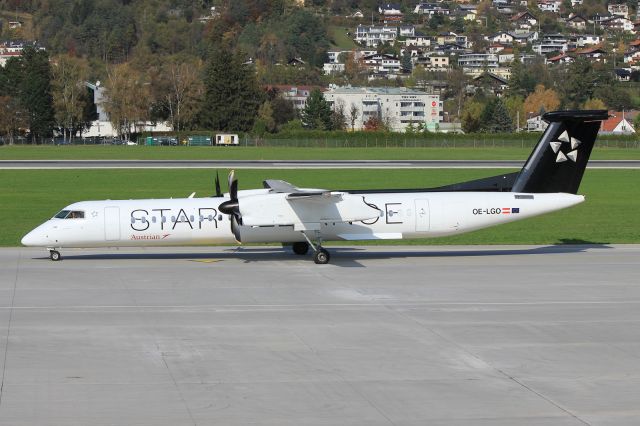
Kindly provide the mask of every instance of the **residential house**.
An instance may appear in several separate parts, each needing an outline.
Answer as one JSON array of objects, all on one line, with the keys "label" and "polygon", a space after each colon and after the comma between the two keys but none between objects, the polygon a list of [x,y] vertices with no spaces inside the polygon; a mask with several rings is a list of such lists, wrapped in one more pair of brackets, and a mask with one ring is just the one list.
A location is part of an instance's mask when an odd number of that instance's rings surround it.
[{"label": "residential house", "polygon": [[436,35],[436,41],[438,45],[443,46],[441,45],[454,44],[459,45],[466,48],[468,44],[467,36],[461,35],[451,32],[444,32]]},{"label": "residential house", "polygon": [[460,16],[466,21],[475,21],[477,17],[477,6],[475,5],[460,5],[457,13]]},{"label": "residential house", "polygon": [[577,5],[578,6],[583,4],[583,0],[571,0],[571,5],[574,9]]},{"label": "residential house", "polygon": [[543,55],[554,52],[566,52],[568,49],[568,40],[564,35],[560,34],[544,34],[540,40],[533,44],[532,50],[537,53]]},{"label": "residential house", "polygon": [[500,76],[490,72],[484,72],[476,77],[474,77],[472,87],[467,88],[467,92],[471,91],[474,93],[480,90],[493,94],[501,98],[509,86],[508,80]]},{"label": "residential house", "polygon": [[363,57],[362,60],[366,67],[372,72],[387,76],[391,74],[394,75],[400,73],[401,67],[399,58],[390,54],[375,54]]},{"label": "residential house", "polygon": [[607,63],[606,57],[608,53],[598,46],[593,47],[585,48],[586,49],[576,50],[574,53],[576,57],[582,57],[586,58],[592,62],[599,63]]},{"label": "residential house", "polygon": [[517,29],[531,30],[533,28],[538,25],[538,21],[535,17],[528,9],[524,11],[519,13],[511,17],[510,20],[513,26]]},{"label": "residential house", "polygon": [[495,34],[486,37],[487,40],[493,42],[493,43],[508,44],[512,44],[514,40],[513,36],[510,32],[502,31]]},{"label": "residential house", "polygon": [[624,32],[628,32],[635,33],[635,27],[634,22],[629,19],[618,16],[615,16],[600,22],[600,25],[604,28],[610,31]]},{"label": "residential house", "polygon": [[335,63],[329,62],[323,64],[323,73],[326,75],[334,74],[338,74],[344,72],[345,70],[345,64],[343,63]]},{"label": "residential house", "polygon": [[631,79],[632,70],[629,68],[617,68],[613,70],[617,81],[626,82],[630,81]]},{"label": "residential house", "polygon": [[364,17],[364,15],[361,10],[357,10],[351,14],[346,16],[348,18],[356,19],[360,19]]},{"label": "residential house", "polygon": [[632,117],[637,114],[623,112],[609,111],[609,118],[601,122],[600,134],[632,134],[637,133],[632,124],[633,120]]},{"label": "residential house", "polygon": [[435,3],[419,3],[414,9],[414,13],[417,14],[430,16],[439,15],[446,16],[450,15],[450,10],[442,5]]},{"label": "residential house", "polygon": [[498,56],[494,54],[478,53],[472,53],[468,54],[460,55],[458,59],[458,65],[465,70],[479,70],[493,68],[497,68],[499,65],[499,60]]},{"label": "residential house", "polygon": [[443,70],[450,69],[450,60],[449,56],[432,54],[425,57],[425,62],[424,64],[426,69],[433,70]]},{"label": "residential house", "polygon": [[311,92],[315,89],[325,90],[321,88],[316,86],[310,86],[282,85],[274,85],[267,88],[272,88],[277,90],[280,95],[285,99],[290,101],[296,109],[300,111],[306,106],[306,102]]},{"label": "residential house", "polygon": [[9,21],[8,24],[8,28],[11,29],[18,29],[22,27],[22,23],[18,21]]},{"label": "residential house", "polygon": [[575,59],[571,56],[566,53],[561,53],[561,54],[554,56],[550,58],[546,59],[546,63],[551,64],[566,64],[574,62]]},{"label": "residential house", "polygon": [[574,37],[573,36],[571,41],[574,42],[577,48],[582,48],[586,46],[591,46],[600,44],[603,40],[602,36],[590,34],[581,34]]},{"label": "residential house", "polygon": [[542,119],[542,115],[535,115],[527,119],[526,131],[531,132],[542,132],[546,130],[548,123]]},{"label": "residential house", "polygon": [[403,25],[399,27],[399,35],[402,37],[413,37],[415,34],[415,27],[412,25]]},{"label": "residential house", "polygon": [[588,22],[588,20],[582,16],[576,14],[572,14],[569,18],[565,19],[565,24],[569,27],[576,30],[585,30],[587,26]]},{"label": "residential house", "polygon": [[406,37],[404,41],[405,46],[410,47],[408,46],[423,47],[431,47],[431,37],[427,36],[423,34],[416,33],[415,35]]},{"label": "residential house", "polygon": [[561,0],[538,0],[538,7],[541,11],[546,12],[559,13],[562,2]]},{"label": "residential house", "polygon": [[538,39],[538,31],[532,32],[511,32],[510,34],[513,38],[513,43],[520,45],[525,45],[529,43],[532,43]]},{"label": "residential house", "polygon": [[627,4],[625,3],[613,4],[615,3],[609,3],[607,7],[609,13],[613,15],[622,17],[628,19],[629,19],[630,15],[629,14],[629,8]]},{"label": "residential house", "polygon": [[358,25],[356,32],[355,41],[369,47],[376,47],[380,44],[384,43],[388,43],[392,44],[396,40],[398,31],[396,26],[378,26],[370,25],[372,26]]},{"label": "residential house", "polygon": [[378,9],[384,23],[395,22],[402,22],[403,18],[403,15],[400,9],[400,5],[396,4],[388,3],[384,3],[379,6]]}]

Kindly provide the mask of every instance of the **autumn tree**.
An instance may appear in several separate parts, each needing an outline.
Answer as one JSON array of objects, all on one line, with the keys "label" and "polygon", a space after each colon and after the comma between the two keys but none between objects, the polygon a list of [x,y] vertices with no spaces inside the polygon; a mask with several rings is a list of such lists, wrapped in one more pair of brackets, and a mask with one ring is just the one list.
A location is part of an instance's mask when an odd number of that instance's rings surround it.
[{"label": "autumn tree", "polygon": [[352,131],[356,130],[355,129],[355,123],[357,120],[360,113],[358,108],[356,104],[352,103],[351,104],[349,109],[348,118],[351,128]]},{"label": "autumn tree", "polygon": [[193,124],[200,110],[204,88],[201,76],[202,62],[198,60],[179,61],[178,59],[173,59],[164,64],[154,71],[153,86],[156,101],[166,112],[173,131],[179,131]]},{"label": "autumn tree", "polygon": [[126,63],[108,69],[107,78],[105,85],[105,99],[103,104],[106,112],[109,114],[110,120],[114,128],[120,136],[129,139],[132,132],[138,123],[148,121],[150,109],[150,90],[147,76]]},{"label": "autumn tree", "polygon": [[16,98],[9,96],[0,96],[0,135],[4,135],[5,139],[5,143],[13,144],[16,137],[20,131],[20,129],[25,127],[26,123],[25,121],[26,113]]},{"label": "autumn tree", "polygon": [[64,139],[67,140],[68,133],[70,141],[76,132],[85,124],[84,115],[86,108],[88,93],[85,83],[88,72],[86,63],[80,59],[66,55],[59,55],[53,62],[53,81],[52,81],[55,116],[58,126],[62,131]]},{"label": "autumn tree", "polygon": [[546,89],[544,85],[538,84],[535,89],[524,101],[524,109],[527,114],[532,113],[537,114],[543,111],[553,111],[559,108],[560,104],[560,100],[557,92],[552,89]]},{"label": "autumn tree", "polygon": [[584,102],[583,106],[582,104],[582,109],[589,110],[602,110],[607,109],[606,105],[605,104],[601,99],[595,98],[591,98]]}]

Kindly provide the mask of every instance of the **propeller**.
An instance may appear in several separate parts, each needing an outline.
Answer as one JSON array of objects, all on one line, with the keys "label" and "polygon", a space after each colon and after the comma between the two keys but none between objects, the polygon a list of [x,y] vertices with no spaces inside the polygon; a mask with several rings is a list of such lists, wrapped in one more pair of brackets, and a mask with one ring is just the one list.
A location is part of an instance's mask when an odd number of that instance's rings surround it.
[{"label": "propeller", "polygon": [[239,201],[237,196],[238,188],[238,183],[233,169],[229,174],[228,179],[228,186],[230,199],[220,204],[218,209],[220,212],[231,216],[231,230],[237,241],[241,241],[241,237],[239,228],[242,224],[242,218],[239,207]]},{"label": "propeller", "polygon": [[222,191],[221,193],[220,182],[218,172],[219,171],[216,171],[215,186],[215,197],[219,197],[218,198],[223,196]]}]

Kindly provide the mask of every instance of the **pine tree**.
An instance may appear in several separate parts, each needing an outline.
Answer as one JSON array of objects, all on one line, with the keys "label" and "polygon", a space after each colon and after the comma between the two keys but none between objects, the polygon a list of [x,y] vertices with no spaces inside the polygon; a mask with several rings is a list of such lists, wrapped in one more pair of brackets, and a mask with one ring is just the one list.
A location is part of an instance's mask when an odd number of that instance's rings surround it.
[{"label": "pine tree", "polygon": [[318,89],[314,89],[310,94],[301,115],[302,120],[305,127],[310,129],[327,130],[331,130],[332,124],[332,111],[330,106]]},{"label": "pine tree", "polygon": [[513,123],[511,119],[507,108],[500,98],[496,97],[489,101],[485,108],[481,117],[481,129],[483,132],[494,133],[498,133],[513,132]]},{"label": "pine tree", "polygon": [[20,58],[21,62],[22,75],[19,84],[19,94],[18,96],[23,107],[27,113],[27,121],[31,134],[32,141],[36,141],[52,134],[54,122],[54,114],[51,84],[52,75],[47,52],[30,46],[24,49]]},{"label": "pine tree", "polygon": [[200,124],[207,128],[225,131],[247,131],[251,129],[254,123],[258,109],[262,102],[263,94],[259,88],[255,74],[249,65],[244,63],[244,59],[241,53],[233,53],[228,47],[218,47],[213,52],[206,68],[204,81],[205,93],[203,108],[200,115]]},{"label": "pine tree", "polygon": [[403,72],[407,73],[411,73],[413,66],[411,59],[411,54],[409,50],[410,49],[406,49],[403,54],[401,58],[401,65]]}]

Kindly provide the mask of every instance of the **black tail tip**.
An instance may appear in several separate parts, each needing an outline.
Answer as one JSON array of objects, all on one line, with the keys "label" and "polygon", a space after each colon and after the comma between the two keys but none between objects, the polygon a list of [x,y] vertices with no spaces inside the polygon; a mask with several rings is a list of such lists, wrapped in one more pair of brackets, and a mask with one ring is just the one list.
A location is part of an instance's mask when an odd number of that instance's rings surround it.
[{"label": "black tail tip", "polygon": [[585,122],[590,121],[602,121],[608,119],[609,115],[607,110],[569,110],[565,111],[556,111],[545,113],[542,118],[549,123],[553,122],[574,121],[581,121]]}]

